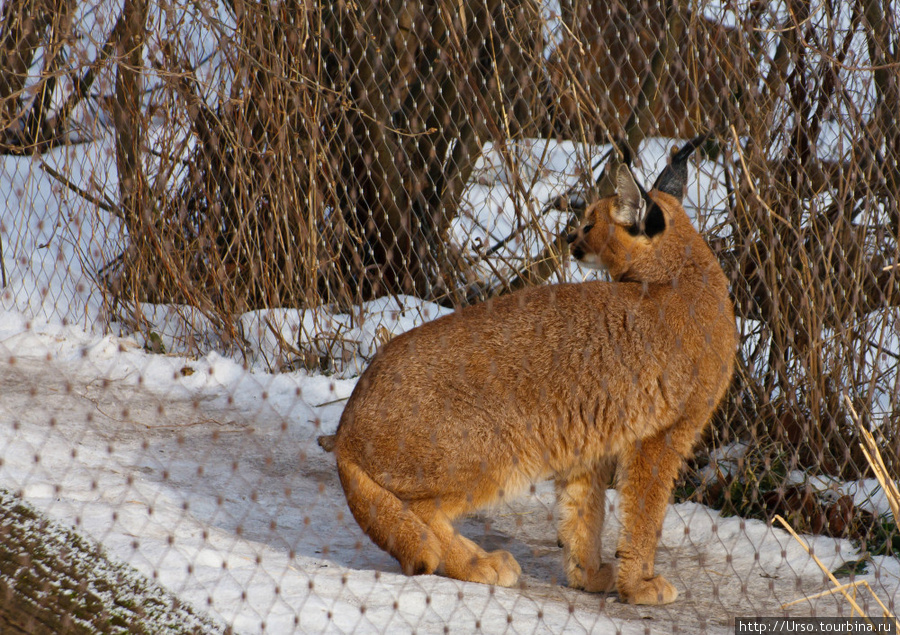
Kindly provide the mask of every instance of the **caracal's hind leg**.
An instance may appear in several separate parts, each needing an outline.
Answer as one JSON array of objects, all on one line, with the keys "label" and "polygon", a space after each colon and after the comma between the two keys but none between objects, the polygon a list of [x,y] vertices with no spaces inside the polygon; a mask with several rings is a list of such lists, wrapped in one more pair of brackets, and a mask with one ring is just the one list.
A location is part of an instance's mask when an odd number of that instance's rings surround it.
[{"label": "caracal's hind leg", "polygon": [[434,500],[404,501],[376,482],[355,462],[338,454],[337,461],[339,475],[351,512],[364,532],[379,546],[397,559],[407,575],[439,573],[456,579],[511,587],[518,582],[521,570],[514,558],[506,550],[488,553],[455,531],[451,523],[452,515],[443,510],[451,511],[454,507]]},{"label": "caracal's hind leg", "polygon": [[441,545],[441,563],[437,572],[455,579],[507,587],[516,585],[521,574],[521,568],[511,554],[503,550],[494,551],[489,553],[467,538],[457,532],[452,524],[452,519],[455,514],[448,515],[447,511],[454,509],[454,505],[443,502],[439,504],[433,501],[417,501],[409,507],[419,517],[423,520]]},{"label": "caracal's hind leg", "polygon": [[696,427],[683,421],[671,428],[639,441],[633,448],[623,454],[620,466],[623,472],[619,485],[623,527],[617,551],[618,563],[617,589],[622,599],[635,604],[666,604],[674,601],[678,595],[676,588],[663,577],[654,573],[655,554],[665,514],[677,475],[696,438]]},{"label": "caracal's hind leg", "polygon": [[556,488],[559,517],[558,536],[564,550],[564,560],[569,586],[592,592],[610,592],[616,589],[615,564],[602,562],[601,547],[602,529],[605,517],[606,490],[615,467],[614,460],[605,460],[585,469],[556,477]]},{"label": "caracal's hind leg", "polygon": [[394,494],[377,483],[355,462],[338,454],[337,461],[338,473],[352,514],[365,533],[380,547],[398,560],[404,572],[409,575],[434,573],[441,564],[443,547],[441,542],[431,529]]}]

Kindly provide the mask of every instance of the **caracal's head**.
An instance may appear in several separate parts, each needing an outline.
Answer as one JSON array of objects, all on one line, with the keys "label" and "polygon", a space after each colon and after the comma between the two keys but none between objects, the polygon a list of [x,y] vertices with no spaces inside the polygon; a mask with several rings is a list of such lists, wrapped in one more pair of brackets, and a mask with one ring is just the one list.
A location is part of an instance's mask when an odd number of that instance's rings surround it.
[{"label": "caracal's head", "polygon": [[597,202],[587,210],[583,225],[568,237],[571,254],[582,266],[606,270],[613,280],[655,283],[666,283],[677,277],[686,265],[699,259],[706,260],[708,249],[691,223],[682,206],[687,174],[687,159],[697,144],[689,143],[673,156],[671,163],[662,171],[649,192],[639,185],[627,165],[621,165],[616,174],[616,194]]}]

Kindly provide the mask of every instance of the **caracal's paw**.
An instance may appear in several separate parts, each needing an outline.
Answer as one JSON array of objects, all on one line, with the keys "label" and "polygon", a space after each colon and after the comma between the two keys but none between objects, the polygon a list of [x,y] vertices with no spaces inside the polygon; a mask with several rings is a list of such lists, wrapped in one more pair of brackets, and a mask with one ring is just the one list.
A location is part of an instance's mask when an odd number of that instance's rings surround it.
[{"label": "caracal's paw", "polygon": [[518,583],[521,573],[521,568],[512,555],[508,551],[498,550],[490,553],[483,557],[476,558],[473,562],[467,578],[471,581],[506,587],[512,587]]},{"label": "caracal's paw", "polygon": [[620,584],[618,589],[621,600],[632,604],[653,605],[667,604],[675,601],[679,595],[677,589],[662,576],[658,575],[651,578],[638,580],[636,583]]},{"label": "caracal's paw", "polygon": [[439,568],[441,564],[442,556],[440,545],[436,540],[432,539],[422,543],[414,554],[397,557],[400,561],[401,567],[406,575],[418,575],[435,573]]},{"label": "caracal's paw", "polygon": [[569,586],[578,589],[593,593],[610,593],[616,591],[616,568],[615,564],[610,563],[600,564],[600,568],[594,571],[586,570],[580,567],[573,567],[569,572],[568,576]]}]

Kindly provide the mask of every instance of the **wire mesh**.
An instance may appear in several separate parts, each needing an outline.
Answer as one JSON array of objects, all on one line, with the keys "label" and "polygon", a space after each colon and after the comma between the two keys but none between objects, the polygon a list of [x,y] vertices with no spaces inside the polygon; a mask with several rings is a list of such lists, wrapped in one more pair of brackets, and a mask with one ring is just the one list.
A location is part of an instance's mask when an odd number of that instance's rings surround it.
[{"label": "wire mesh", "polygon": [[[900,248],[900,31],[897,2],[666,2],[554,0],[272,2],[3,0],[0,30],[0,183],[6,201],[0,219],[0,511],[0,624],[26,632],[207,632],[730,632],[739,616],[848,616],[856,611],[834,583],[868,583],[854,588],[866,614],[895,613],[900,584],[895,480],[900,453]],[[482,353],[474,332],[500,320],[490,308],[559,283],[628,283],[628,276],[592,271],[570,257],[567,236],[581,237],[608,200],[622,202],[621,164],[646,188],[690,139],[695,143],[681,205],[727,278],[739,342],[730,384],[679,473],[658,536],[654,567],[680,592],[673,604],[629,605],[627,588],[592,594],[574,588],[559,493],[561,472],[521,478],[523,494],[460,518],[455,529],[488,551],[508,550],[523,570],[511,588],[432,575],[404,575],[402,563],[372,543],[349,507],[329,446],[362,373],[403,334],[473,306],[487,307],[465,332],[433,354],[442,389],[457,390],[468,408],[493,394],[487,383],[467,384],[463,367]],[[617,472],[591,491],[606,490],[603,559],[623,565],[615,545],[630,503],[625,448]],[[536,321],[524,346],[510,346],[488,363],[528,377],[550,324]],[[419,424],[419,405],[393,392],[382,429],[400,439]],[[554,359],[544,371],[574,387],[607,386],[617,372],[609,362],[584,376]],[[655,341],[670,342],[676,318],[656,305]],[[666,376],[672,369],[650,354],[629,369]],[[397,448],[395,465],[418,461],[424,477],[437,465]],[[484,460],[497,465],[521,455],[499,445]],[[778,515],[804,536],[805,545],[770,524]],[[396,373],[423,368],[411,350]],[[641,246],[663,240],[640,224]],[[586,315],[601,322],[613,309],[593,307]],[[873,467],[869,432],[885,466]],[[707,332],[712,351],[729,333]],[[587,343],[560,354],[589,357]],[[512,411],[500,409],[487,418],[505,422]],[[610,398],[640,399],[637,388]],[[607,413],[614,430],[631,425]]]}]

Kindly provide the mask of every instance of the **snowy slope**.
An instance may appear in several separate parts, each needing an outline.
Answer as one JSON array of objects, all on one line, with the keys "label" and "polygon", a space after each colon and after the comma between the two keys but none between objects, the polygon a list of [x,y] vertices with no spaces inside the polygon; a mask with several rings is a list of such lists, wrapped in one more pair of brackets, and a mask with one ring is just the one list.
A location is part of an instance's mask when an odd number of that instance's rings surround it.
[{"label": "snowy slope", "polygon": [[[523,589],[496,589],[429,576],[405,578],[394,562],[363,536],[347,512],[330,457],[315,445],[315,435],[333,430],[354,382],[298,373],[275,375],[252,373],[215,353],[199,359],[146,354],[132,340],[94,336],[70,327],[30,324],[8,312],[0,323],[0,375],[5,394],[0,402],[0,485],[103,544],[110,555],[129,563],[183,598],[242,632],[443,632],[444,627],[465,632],[546,632],[579,631],[670,632],[674,624],[727,633],[733,616],[781,614],[780,604],[826,588],[822,574],[800,546],[784,532],[755,521],[727,518],[693,503],[674,506],[667,517],[658,566],[682,590],[683,598],[671,607],[637,608],[561,587],[561,551],[556,547],[551,488],[540,484],[535,495],[463,524],[462,531],[485,545],[511,549],[527,574]],[[883,599],[899,597],[900,568],[894,559],[878,559],[866,577]],[[847,542],[820,537],[811,539],[814,550],[830,569],[855,556]],[[848,608],[840,601],[827,597],[795,606],[788,614],[838,614]],[[611,551],[616,530],[612,522],[605,542]]]}]

